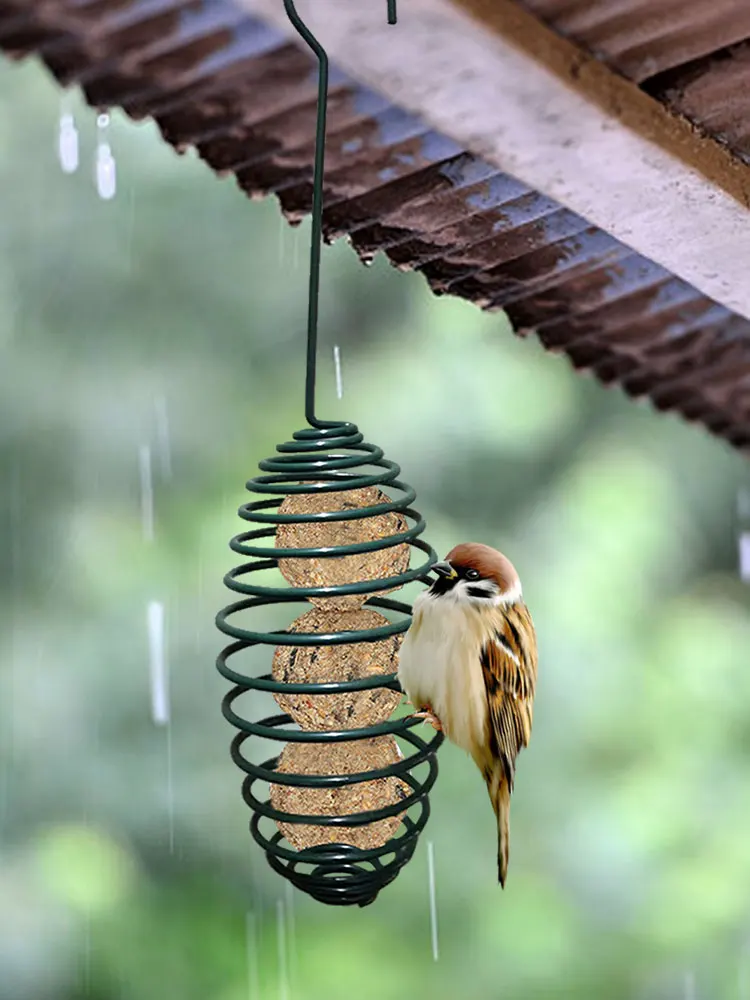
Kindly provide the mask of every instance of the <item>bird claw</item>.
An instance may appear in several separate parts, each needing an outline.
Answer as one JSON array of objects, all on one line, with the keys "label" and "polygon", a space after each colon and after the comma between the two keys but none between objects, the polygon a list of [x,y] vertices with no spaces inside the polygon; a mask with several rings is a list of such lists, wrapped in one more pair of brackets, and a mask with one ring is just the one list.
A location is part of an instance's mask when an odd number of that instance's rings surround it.
[{"label": "bird claw", "polygon": [[429,723],[436,731],[443,731],[443,726],[440,720],[432,711],[429,707],[426,707],[421,710],[412,714],[409,718],[421,718],[425,723]]}]

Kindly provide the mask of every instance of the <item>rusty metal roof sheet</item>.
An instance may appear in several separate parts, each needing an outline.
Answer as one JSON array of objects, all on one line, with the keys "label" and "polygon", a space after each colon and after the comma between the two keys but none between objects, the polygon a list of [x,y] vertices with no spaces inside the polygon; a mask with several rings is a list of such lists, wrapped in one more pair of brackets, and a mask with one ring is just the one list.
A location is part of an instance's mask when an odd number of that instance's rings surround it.
[{"label": "rusty metal roof sheet", "polygon": [[[455,294],[488,309],[505,309],[518,332],[534,329],[548,349],[565,352],[577,368],[592,371],[603,383],[618,383],[632,396],[649,396],[658,408],[677,411],[740,448],[750,449],[750,324],[572,212],[487,163],[426,124],[332,68],[323,226],[328,240],[346,235],[363,260],[382,250],[397,267],[421,271],[436,294]],[[101,107],[118,105],[135,118],[153,116],[167,141],[180,150],[193,146],[216,172],[232,172],[248,195],[276,194],[287,219],[297,223],[310,209],[317,70],[307,53],[243,10],[236,0],[0,0],[0,45],[14,58],[38,52],[62,85],[80,83],[90,103]],[[601,47],[627,15],[630,3],[607,0],[610,16],[597,19],[592,4],[571,0],[532,0],[549,17],[566,13],[569,30],[596,30]],[[656,37],[637,24],[617,55],[645,50]],[[726,10],[732,0],[713,1],[711,7]]]},{"label": "rusty metal roof sheet", "polygon": [[726,144],[747,163],[750,159],[750,3],[746,0],[577,0],[518,0],[521,4],[558,32],[599,58],[716,139]]},{"label": "rusty metal roof sheet", "polygon": [[662,72],[703,57],[750,37],[750,5],[744,0],[618,0],[521,0],[522,4],[557,30],[611,64],[629,78],[639,82]]}]

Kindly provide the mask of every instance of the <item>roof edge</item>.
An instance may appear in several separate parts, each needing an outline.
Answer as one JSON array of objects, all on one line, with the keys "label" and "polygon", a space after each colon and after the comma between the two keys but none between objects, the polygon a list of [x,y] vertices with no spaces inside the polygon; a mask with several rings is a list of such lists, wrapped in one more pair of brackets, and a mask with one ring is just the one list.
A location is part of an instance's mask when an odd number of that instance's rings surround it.
[{"label": "roof edge", "polygon": [[[510,0],[413,0],[401,5],[397,27],[389,26],[379,4],[350,4],[322,7],[313,0],[297,0],[300,13],[340,67],[504,171],[549,196],[731,310],[750,319],[750,228],[747,207],[750,203],[750,170],[712,140],[706,139],[628,81],[560,37]],[[240,0],[244,7],[292,37],[294,32],[277,0]],[[415,35],[422,39],[418,50],[413,43]]]}]

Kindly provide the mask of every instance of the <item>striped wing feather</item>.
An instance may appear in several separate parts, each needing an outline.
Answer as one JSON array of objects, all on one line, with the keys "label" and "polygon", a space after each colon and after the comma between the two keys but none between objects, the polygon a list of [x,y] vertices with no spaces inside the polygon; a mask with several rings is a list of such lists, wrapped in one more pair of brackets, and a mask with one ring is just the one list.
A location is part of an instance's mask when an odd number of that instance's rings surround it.
[{"label": "striped wing feather", "polygon": [[490,729],[488,745],[490,757],[501,761],[509,789],[513,788],[516,758],[521,748],[528,746],[533,722],[533,705],[537,676],[537,650],[533,623],[527,607],[521,602],[498,611],[494,624],[494,635],[486,642],[482,652],[482,667],[488,700]]}]

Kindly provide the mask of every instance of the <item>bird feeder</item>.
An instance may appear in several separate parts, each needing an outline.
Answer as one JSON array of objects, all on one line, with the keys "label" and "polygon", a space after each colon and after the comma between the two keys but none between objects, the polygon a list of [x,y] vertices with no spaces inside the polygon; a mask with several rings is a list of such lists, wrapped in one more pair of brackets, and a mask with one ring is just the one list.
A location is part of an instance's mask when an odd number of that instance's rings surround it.
[{"label": "bird feeder", "polygon": [[[218,656],[218,671],[234,685],[223,700],[223,714],[238,731],[231,744],[231,758],[245,774],[242,795],[252,812],[250,831],[274,870],[322,903],[369,905],[410,859],[429,816],[429,792],[437,777],[436,751],[444,737],[439,731],[428,739],[416,729],[421,720],[412,717],[390,718],[400,699],[396,674],[399,643],[411,620],[411,607],[390,595],[412,581],[425,578],[437,555],[421,537],[426,523],[413,506],[415,491],[400,479],[400,468],[350,422],[319,420],[314,413],[324,150],[328,65],[325,52],[296,14],[292,0],[283,0],[291,22],[317,56],[320,69],[313,198],[305,412],[308,424],[260,464],[260,474],[246,484],[254,498],[239,508],[240,517],[254,526],[231,539],[230,548],[247,560],[226,575],[225,584],[242,598],[219,613],[216,626],[234,641]],[[305,611],[281,630],[254,630],[238,623],[248,612],[285,605],[303,605]],[[257,720],[245,717],[239,703],[248,692],[271,693],[283,712]],[[257,645],[273,648],[269,672],[257,676],[239,668],[241,653]],[[286,744],[280,752],[257,764],[250,751],[264,740]],[[288,586],[270,585],[259,575],[278,568]],[[395,3],[388,2],[389,21],[395,24]],[[268,799],[259,789],[268,785]]]}]

